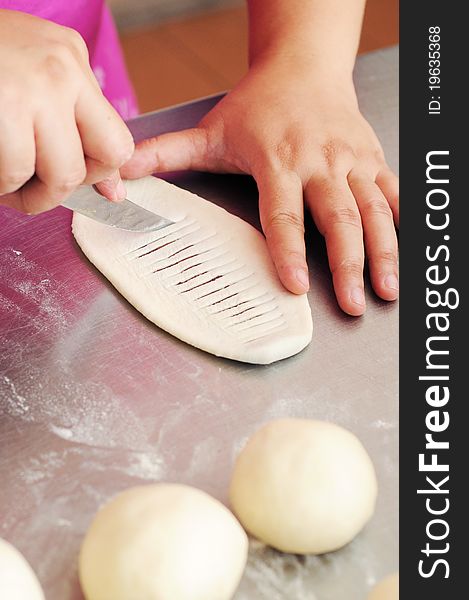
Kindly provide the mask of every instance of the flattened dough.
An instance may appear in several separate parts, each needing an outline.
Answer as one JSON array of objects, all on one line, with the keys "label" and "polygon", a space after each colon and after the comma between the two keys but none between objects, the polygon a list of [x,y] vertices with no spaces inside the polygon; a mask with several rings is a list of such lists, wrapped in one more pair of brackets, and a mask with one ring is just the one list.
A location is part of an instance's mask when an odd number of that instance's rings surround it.
[{"label": "flattened dough", "polygon": [[72,226],[73,234],[85,254],[131,304],[151,321],[183,341],[213,354],[249,363],[267,364],[298,353],[310,342],[312,334],[312,318],[306,295],[298,296],[287,292],[280,282],[268,252],[264,237],[253,227],[219,207],[189,192],[154,177],[126,182],[127,196],[130,200],[176,223],[153,233],[135,233],[112,228],[75,213]]}]

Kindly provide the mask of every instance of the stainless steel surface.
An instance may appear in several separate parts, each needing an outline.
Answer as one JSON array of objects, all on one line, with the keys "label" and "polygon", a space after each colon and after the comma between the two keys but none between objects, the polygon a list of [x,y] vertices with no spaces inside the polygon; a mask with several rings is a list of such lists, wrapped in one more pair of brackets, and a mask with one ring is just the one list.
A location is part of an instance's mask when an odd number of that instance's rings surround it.
[{"label": "stainless steel surface", "polygon": [[149,232],[158,230],[174,223],[173,222],[141,207],[127,198],[119,203],[110,202],[101,195],[91,186],[80,186],[68,199],[62,202],[62,206],[80,213],[87,217],[109,226],[130,231],[139,232]]},{"label": "stainless steel surface", "polygon": [[[0,424],[1,462],[0,535],[14,543],[28,558],[45,588],[48,600],[80,600],[76,574],[77,554],[82,536],[99,505],[118,491],[143,482],[176,481],[198,486],[225,502],[232,461],[243,442],[260,424],[275,417],[294,416],[331,420],[353,430],[363,442],[374,461],[379,479],[379,498],[375,517],[351,545],[330,555],[304,558],[279,554],[252,543],[249,565],[235,600],[363,600],[374,581],[397,568],[398,477],[397,472],[397,398],[398,306],[378,300],[368,285],[368,311],[362,319],[343,315],[335,303],[323,242],[309,222],[307,232],[312,282],[310,298],[315,326],[313,342],[302,354],[265,368],[221,360],[190,347],[157,329],[134,311],[83,257],[70,234],[70,212],[60,207],[46,215],[28,217],[0,208]],[[356,74],[362,107],[380,137],[391,165],[397,168],[397,49],[370,54],[359,60]],[[189,174],[171,178],[179,184],[200,194],[258,225],[255,185],[244,177]],[[142,116],[131,125],[138,138],[194,124],[216,100],[208,99],[169,111]]]}]

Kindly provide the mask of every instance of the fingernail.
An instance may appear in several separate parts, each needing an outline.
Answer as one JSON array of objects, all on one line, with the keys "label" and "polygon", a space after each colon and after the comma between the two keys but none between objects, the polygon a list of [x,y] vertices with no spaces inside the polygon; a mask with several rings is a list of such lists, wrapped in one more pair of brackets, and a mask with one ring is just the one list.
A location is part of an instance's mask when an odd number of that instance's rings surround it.
[{"label": "fingernail", "polygon": [[357,287],[357,288],[352,289],[350,296],[352,301],[357,304],[361,306],[365,306],[365,298],[364,293],[362,289]]},{"label": "fingernail", "polygon": [[303,287],[307,289],[309,288],[309,274],[307,270],[303,269],[297,269],[295,274],[297,280],[302,286]]},{"label": "fingernail", "polygon": [[126,197],[126,190],[123,182],[120,178],[116,186],[116,199],[119,201],[123,201]]},{"label": "fingernail", "polygon": [[395,291],[399,290],[399,285],[398,278],[393,274],[389,275],[387,275],[384,280],[384,283],[386,287],[390,289]]}]

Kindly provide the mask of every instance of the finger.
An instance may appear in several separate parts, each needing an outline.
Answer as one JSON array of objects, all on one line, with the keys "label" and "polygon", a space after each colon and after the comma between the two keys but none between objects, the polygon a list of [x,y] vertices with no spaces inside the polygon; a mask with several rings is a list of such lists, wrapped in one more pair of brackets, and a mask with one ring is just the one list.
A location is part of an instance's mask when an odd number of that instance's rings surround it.
[{"label": "finger", "polygon": [[362,219],[364,234],[366,254],[368,258],[372,285],[376,293],[385,300],[395,300],[398,296],[399,285],[398,280],[397,241],[392,212],[388,203],[379,187],[368,177],[362,173],[352,171],[348,177],[349,184],[358,206]]},{"label": "finger", "polygon": [[275,173],[271,171],[256,177],[259,193],[259,205],[261,222],[270,254],[275,265],[280,279],[285,287],[290,291],[297,294],[303,294],[309,290],[309,275],[305,255],[303,190],[300,178],[295,174],[289,172],[285,173]]},{"label": "finger", "polygon": [[[35,165],[35,149],[34,130],[32,121],[21,115],[16,116],[18,117],[12,119],[0,118],[0,195],[11,194],[20,188],[34,175]],[[6,204],[6,197],[0,203]]]},{"label": "finger", "polygon": [[220,165],[215,154],[209,156],[209,152],[207,131],[202,128],[194,128],[178,132],[169,133],[145,140],[138,144],[132,158],[121,168],[121,173],[124,178],[133,179],[157,172],[165,172],[181,170],[199,170],[216,171],[220,170]]},{"label": "finger", "polygon": [[399,228],[399,180],[389,167],[386,167],[381,170],[376,178],[376,183],[379,187],[384,195],[392,211],[395,225]]},{"label": "finger", "polygon": [[74,118],[73,111],[68,114],[57,109],[39,116],[35,124],[36,152],[36,175],[21,188],[22,209],[29,214],[35,214],[50,209],[57,205],[63,200],[79,185],[83,182],[86,172],[83,150]]},{"label": "finger", "polygon": [[86,175],[84,183],[91,185],[96,184],[101,181],[110,178],[117,183],[116,173],[119,173],[115,168],[108,166],[103,165],[102,163],[95,160],[85,155]]},{"label": "finger", "polygon": [[101,91],[101,89],[90,64],[89,50],[85,41],[81,34],[74,29],[66,27],[63,27],[59,30],[55,30],[56,35],[60,32],[64,45],[72,51],[83,73],[88,79],[90,83],[97,91]]},{"label": "finger", "polygon": [[96,183],[96,187],[98,192],[110,200],[116,202],[123,201],[126,197],[126,190],[120,176],[119,171],[115,171],[111,176],[100,181]]},{"label": "finger", "polygon": [[102,167],[105,178],[121,167],[132,155],[134,148],[133,139],[130,132],[124,122],[103,95],[92,86],[88,84],[81,91],[75,109],[75,117],[85,156],[93,161],[87,163],[95,168]]},{"label": "finger", "polygon": [[324,177],[312,178],[305,189],[306,199],[318,228],[325,238],[329,263],[332,274],[334,288],[339,305],[347,313],[354,316],[358,316],[364,313],[366,306],[364,292],[363,272],[364,260],[363,234],[360,214],[356,203],[345,178],[332,177]]}]

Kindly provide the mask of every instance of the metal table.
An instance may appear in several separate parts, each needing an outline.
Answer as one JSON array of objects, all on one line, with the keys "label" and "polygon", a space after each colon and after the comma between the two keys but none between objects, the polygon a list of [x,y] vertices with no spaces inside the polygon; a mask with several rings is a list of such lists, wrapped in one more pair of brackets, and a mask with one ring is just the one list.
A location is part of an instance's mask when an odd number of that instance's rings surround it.
[{"label": "metal table", "polygon": [[[398,477],[397,472],[397,398],[398,306],[378,300],[368,285],[368,311],[363,318],[349,318],[338,309],[333,293],[322,240],[310,222],[307,228],[312,283],[310,297],[315,327],[313,342],[302,354],[268,367],[253,366],[216,358],[184,344],[150,324],[133,309],[84,258],[71,236],[69,211],[61,207],[32,219],[0,207],[0,536],[10,540],[23,552],[39,576],[49,600],[80,600],[76,570],[79,544],[98,506],[123,488],[147,482],[168,481],[196,485],[225,502],[232,461],[246,438],[261,424],[276,417],[291,416],[331,420],[354,431],[364,443],[374,461],[379,479],[379,499],[374,519],[349,546],[333,554],[316,557],[286,556],[252,542],[249,563],[235,600],[363,600],[374,581],[397,568]],[[356,71],[361,107],[379,134],[391,166],[397,169],[397,47],[360,57]],[[258,225],[255,187],[249,177],[185,174],[171,179]],[[137,139],[164,131],[192,126],[218,99],[212,98],[142,116],[130,124]]]}]

